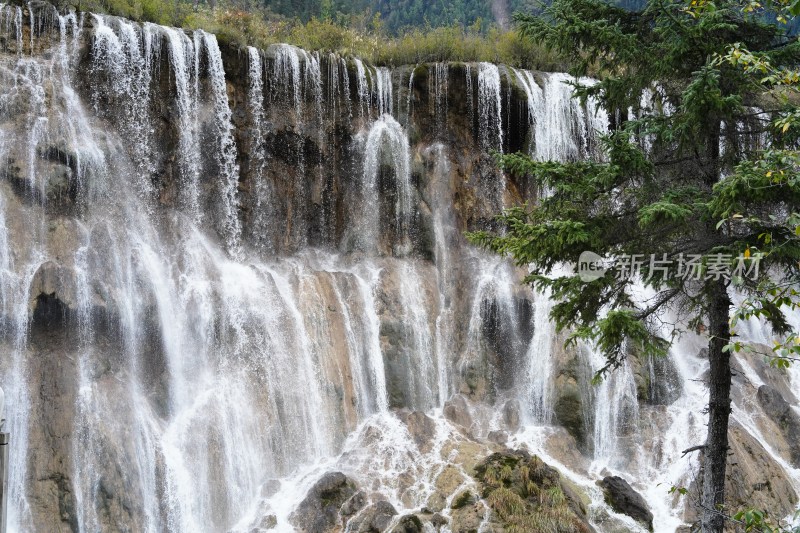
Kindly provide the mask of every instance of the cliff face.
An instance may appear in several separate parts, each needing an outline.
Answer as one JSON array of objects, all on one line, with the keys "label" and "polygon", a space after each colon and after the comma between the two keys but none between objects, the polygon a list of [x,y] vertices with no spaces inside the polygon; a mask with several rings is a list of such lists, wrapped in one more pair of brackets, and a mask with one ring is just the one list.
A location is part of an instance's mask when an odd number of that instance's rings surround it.
[{"label": "cliff face", "polygon": [[[590,481],[590,466],[604,465],[645,480],[689,440],[702,438],[702,419],[690,415],[700,394],[677,386],[703,366],[693,347],[683,351],[681,364],[635,360],[617,377],[595,390],[587,384],[598,357],[589,348],[565,352],[546,320],[550,302],[520,285],[520,271],[465,244],[463,231],[486,227],[501,208],[536,198],[534,183],[512,181],[496,170],[491,151],[524,151],[542,159],[597,158],[597,130],[605,129],[605,113],[571,101],[565,75],[525,72],[489,64],[429,64],[386,69],[330,54],[309,53],[283,44],[264,51],[220,47],[214,36],[87,14],[60,14],[45,4],[0,7],[0,366],[12,439],[11,529],[45,531],[246,531],[271,512],[283,528],[312,465],[340,456],[360,482],[407,509],[423,506],[436,494],[431,480],[441,477],[447,446],[440,442],[420,465],[404,466],[401,492],[395,479],[405,438],[392,428],[403,409],[444,413],[478,441],[497,429],[534,431],[529,442]],[[782,470],[762,447],[754,453],[782,480]],[[658,517],[677,524],[676,512],[665,505]],[[640,443],[659,423],[666,433]]]}]

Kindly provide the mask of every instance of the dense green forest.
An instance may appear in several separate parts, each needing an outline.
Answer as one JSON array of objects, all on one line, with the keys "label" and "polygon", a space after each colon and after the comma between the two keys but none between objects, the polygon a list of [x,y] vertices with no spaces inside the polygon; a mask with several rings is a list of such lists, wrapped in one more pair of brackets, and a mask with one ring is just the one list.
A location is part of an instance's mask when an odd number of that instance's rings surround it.
[{"label": "dense green forest", "polygon": [[492,23],[499,23],[506,27],[512,13],[521,10],[528,12],[536,8],[537,3],[531,0],[340,0],[302,0],[298,2],[290,0],[266,0],[265,6],[275,13],[288,17],[296,17],[305,22],[315,17],[343,22],[361,14],[379,15],[389,33],[397,34],[412,27],[437,27],[455,25],[471,26],[476,25],[486,28]]}]

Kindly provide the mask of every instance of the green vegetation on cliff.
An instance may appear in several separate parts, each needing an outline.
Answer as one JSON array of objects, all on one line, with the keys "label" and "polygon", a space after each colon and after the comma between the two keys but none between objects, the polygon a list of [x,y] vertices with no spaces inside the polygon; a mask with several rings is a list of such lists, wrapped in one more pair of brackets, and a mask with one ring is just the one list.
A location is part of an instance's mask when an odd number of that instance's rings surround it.
[{"label": "green vegetation on cliff", "polygon": [[580,497],[564,483],[558,471],[544,463],[539,457],[517,451],[493,454],[476,467],[475,474],[481,485],[483,497],[492,510],[492,521],[501,524],[507,533],[536,533],[544,531],[559,533],[587,533],[591,531],[586,520],[586,509]]}]

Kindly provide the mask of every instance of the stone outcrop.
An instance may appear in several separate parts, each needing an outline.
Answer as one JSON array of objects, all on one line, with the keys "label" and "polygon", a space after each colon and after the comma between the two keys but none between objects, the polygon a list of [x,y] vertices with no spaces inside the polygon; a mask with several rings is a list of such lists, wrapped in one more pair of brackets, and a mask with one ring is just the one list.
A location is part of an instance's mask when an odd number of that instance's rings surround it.
[{"label": "stone outcrop", "polygon": [[312,486],[305,498],[293,513],[290,520],[297,529],[306,533],[326,533],[335,530],[341,526],[340,509],[357,491],[356,484],[341,472],[332,472],[326,474]]},{"label": "stone outcrop", "polygon": [[582,451],[590,452],[592,448],[590,419],[588,414],[591,390],[591,372],[579,350],[564,346],[564,341],[561,337],[553,345],[556,355],[557,371],[554,384],[555,400],[553,405],[555,420],[573,436]]},{"label": "stone outcrop", "polygon": [[653,515],[643,497],[631,487],[627,481],[618,476],[607,476],[597,483],[603,490],[606,502],[617,512],[630,516],[645,526],[649,531],[653,531]]},{"label": "stone outcrop", "polygon": [[793,410],[791,406],[776,389],[768,385],[763,385],[758,389],[757,398],[759,403],[763,409],[765,414],[777,425],[789,447],[790,459],[792,463],[796,468],[800,468],[800,416]]},{"label": "stone outcrop", "polygon": [[[732,421],[729,428],[729,442],[730,450],[728,457],[725,488],[727,509],[733,514],[742,509],[756,509],[767,510],[771,516],[788,516],[796,510],[797,495],[786,473],[764,447],[737,422]],[[697,510],[689,504],[685,519],[693,524],[697,519]],[[687,488],[690,492],[696,490],[696,483]],[[702,469],[697,481],[702,484]]]},{"label": "stone outcrop", "polygon": [[379,501],[366,507],[357,515],[348,522],[347,526],[349,531],[356,533],[381,533],[387,530],[394,517],[398,514],[396,510],[392,504],[386,501]]},{"label": "stone outcrop", "polygon": [[[572,533],[587,533],[595,530],[589,525],[586,504],[575,488],[564,482],[557,470],[545,464],[542,460],[523,451],[511,451],[492,454],[475,468],[475,478],[480,483],[483,501],[476,503],[468,492],[461,496],[461,502],[465,522],[482,515],[481,508],[487,504],[491,510],[491,522],[505,529],[511,527],[530,533],[546,530],[554,526],[560,531]],[[458,515],[453,513],[454,526]]]},{"label": "stone outcrop", "polygon": [[392,533],[421,533],[423,530],[423,522],[417,515],[405,515],[400,517],[396,525],[391,530]]}]

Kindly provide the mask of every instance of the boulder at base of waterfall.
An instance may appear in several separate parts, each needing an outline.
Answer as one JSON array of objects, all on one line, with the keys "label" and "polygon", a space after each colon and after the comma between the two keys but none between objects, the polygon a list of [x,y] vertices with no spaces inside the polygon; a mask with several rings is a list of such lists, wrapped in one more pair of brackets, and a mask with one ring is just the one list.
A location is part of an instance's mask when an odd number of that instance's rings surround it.
[{"label": "boulder at base of waterfall", "polygon": [[436,432],[436,425],[434,420],[421,411],[415,411],[409,412],[405,410],[398,411],[398,416],[406,425],[411,436],[419,449],[424,453],[430,451],[432,440]]},{"label": "boulder at base of waterfall", "polygon": [[[493,454],[475,467],[475,479],[480,483],[483,499],[491,510],[491,525],[503,530],[518,529],[529,531],[547,531],[556,529],[565,533],[588,533],[594,531],[588,522],[583,501],[576,487],[567,487],[558,471],[546,464],[539,458],[524,451],[509,451]],[[483,515],[483,505],[478,503],[462,509]],[[457,513],[453,512],[454,532]]]},{"label": "boulder at base of waterfall", "polygon": [[340,524],[339,511],[343,504],[357,492],[356,484],[341,472],[329,472],[313,485],[304,499],[290,517],[290,522],[301,531],[307,533],[325,533],[333,530]]},{"label": "boulder at base of waterfall", "polygon": [[508,429],[513,432],[517,431],[520,426],[520,405],[519,400],[513,399],[506,402],[503,408],[503,420]]},{"label": "boulder at base of waterfall", "polygon": [[448,523],[448,519],[439,513],[435,513],[430,519],[430,523],[437,531]]},{"label": "boulder at base of waterfall", "polygon": [[419,517],[415,515],[405,515],[399,519],[398,523],[391,529],[392,533],[421,533],[423,530],[423,524]]},{"label": "boulder at base of waterfall", "polygon": [[468,430],[472,427],[472,419],[467,402],[463,395],[457,394],[447,401],[444,406],[443,412],[445,417],[451,422]]},{"label": "boulder at base of waterfall", "polygon": [[340,510],[340,514],[345,521],[354,515],[366,506],[367,502],[367,498],[366,494],[363,490],[359,490],[348,499],[342,506]]},{"label": "boulder at base of waterfall", "polygon": [[488,441],[499,445],[503,446],[507,443],[508,439],[508,433],[502,430],[493,430],[488,433],[487,438]]},{"label": "boulder at base of waterfall", "polygon": [[617,476],[608,476],[597,483],[603,490],[606,503],[610,505],[612,509],[619,513],[628,515],[644,525],[651,531],[653,530],[653,515],[643,497],[630,486],[628,482]]},{"label": "boulder at base of waterfall", "polygon": [[397,513],[393,505],[386,501],[378,501],[362,510],[359,514],[350,520],[347,525],[347,531],[355,533],[382,533],[387,529],[393,518]]},{"label": "boulder at base of waterfall", "polygon": [[274,529],[277,525],[277,517],[271,514],[263,517],[257,526],[250,530],[250,533],[265,533],[269,531]]}]

